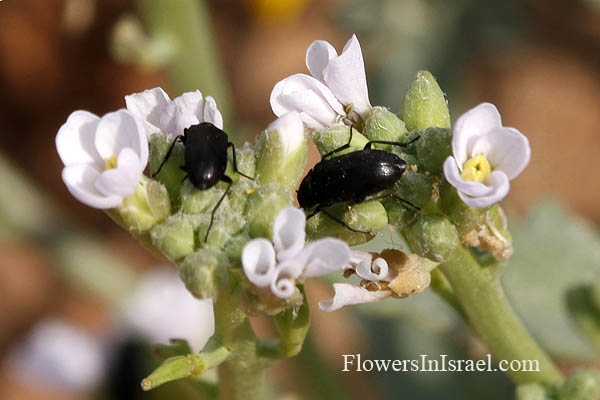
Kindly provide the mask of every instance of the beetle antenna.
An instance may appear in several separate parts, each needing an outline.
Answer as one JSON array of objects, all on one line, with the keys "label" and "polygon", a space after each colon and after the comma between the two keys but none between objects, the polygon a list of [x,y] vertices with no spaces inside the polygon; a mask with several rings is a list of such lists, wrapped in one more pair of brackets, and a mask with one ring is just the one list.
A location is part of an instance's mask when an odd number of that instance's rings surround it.
[{"label": "beetle antenna", "polygon": [[371,145],[374,144],[383,144],[394,145],[402,147],[407,147],[411,144],[418,140],[421,136],[419,135],[407,142],[384,141],[380,140],[371,140],[365,145],[364,149],[371,149]]}]

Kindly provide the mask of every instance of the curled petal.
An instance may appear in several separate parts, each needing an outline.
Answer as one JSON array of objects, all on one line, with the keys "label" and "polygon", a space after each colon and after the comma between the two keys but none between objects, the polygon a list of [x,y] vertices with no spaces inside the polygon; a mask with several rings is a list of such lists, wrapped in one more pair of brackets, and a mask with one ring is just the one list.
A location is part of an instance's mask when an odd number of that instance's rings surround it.
[{"label": "curled petal", "polygon": [[118,154],[117,167],[106,170],[100,174],[95,184],[97,189],[103,194],[108,196],[115,195],[124,198],[131,196],[137,188],[144,168],[140,168],[139,158],[135,152],[129,148],[125,148]]},{"label": "curled petal", "polygon": [[335,49],[329,42],[322,40],[315,41],[308,47],[306,55],[306,65],[313,77],[324,83],[325,83],[323,72],[331,60],[338,57],[337,51]]},{"label": "curled petal", "polygon": [[383,280],[388,277],[389,268],[387,262],[382,258],[376,258],[372,263],[364,261],[360,262],[357,267],[356,270],[357,275],[363,279],[371,281],[379,281]]},{"label": "curled petal", "polygon": [[95,184],[100,175],[99,171],[89,164],[73,164],[65,167],[62,172],[62,178],[69,191],[76,199],[85,204],[98,209],[108,209],[116,207],[122,203],[123,197],[116,195],[105,195],[96,188]]},{"label": "curled petal", "polygon": [[78,110],[72,113],[64,124],[60,128],[55,139],[57,150],[64,165],[87,163],[95,164],[101,166],[103,162],[95,147],[94,140],[96,131],[100,118],[90,112]]},{"label": "curled petal", "polygon": [[205,99],[203,114],[203,121],[212,123],[214,125],[219,129],[223,129],[223,118],[220,112],[217,107],[216,103],[213,97],[207,96]]},{"label": "curled petal", "polygon": [[449,183],[461,192],[472,197],[486,196],[493,190],[491,187],[479,182],[473,181],[465,181],[461,176],[454,157],[449,156],[445,161],[443,167],[445,176]]},{"label": "curled petal", "polygon": [[267,240],[262,238],[252,240],[245,245],[242,254],[242,264],[244,271],[250,282],[259,287],[266,287],[270,285],[275,278],[276,274],[275,267],[275,252],[271,243]]},{"label": "curled petal", "polygon": [[462,166],[469,157],[473,155],[472,151],[474,144],[478,137],[486,134],[495,128],[501,127],[501,117],[496,107],[490,103],[483,103],[468,111],[458,118],[454,126],[453,133],[452,144],[453,154],[457,162],[459,170],[462,170]]},{"label": "curled petal", "polygon": [[348,265],[346,265],[346,269],[356,269],[361,262],[364,262],[371,263],[372,259],[372,257],[371,253],[365,251],[359,250],[352,250],[351,253],[351,257]]},{"label": "curled petal", "polygon": [[170,99],[166,92],[159,87],[146,90],[140,93],[136,93],[131,95],[125,96],[126,108],[136,116],[146,122],[147,134],[148,136],[159,131],[160,129],[160,118],[170,101]]},{"label": "curled petal", "polygon": [[160,122],[160,128],[163,133],[175,136],[182,135],[185,128],[198,124],[203,120],[203,97],[200,91],[197,90],[193,92],[187,92],[176,98],[170,103],[169,103],[161,117]]},{"label": "curled petal", "polygon": [[333,299],[327,299],[319,301],[319,306],[322,311],[329,312],[337,310],[344,306],[379,301],[391,296],[391,291],[387,290],[383,291],[370,291],[364,288],[344,283],[337,283],[333,285],[335,292]]},{"label": "curled petal", "polygon": [[298,255],[297,259],[305,266],[301,276],[303,278],[308,278],[322,275],[334,271],[342,269],[350,262],[351,252],[346,242],[332,238],[324,238],[311,243]]},{"label": "curled petal", "polygon": [[359,42],[354,34],[346,44],[340,56],[331,59],[323,72],[324,81],[331,90],[335,96],[342,104],[347,105],[353,104],[353,109],[365,119],[371,107],[368,97],[368,91],[363,57]]},{"label": "curled petal", "polygon": [[271,284],[271,290],[277,297],[282,298],[288,298],[294,293],[295,287],[295,280],[288,278],[276,278]]},{"label": "curled petal", "polygon": [[270,124],[268,129],[276,130],[280,132],[285,154],[290,155],[305,143],[304,127],[303,122],[299,113],[295,111],[292,111],[285,114]]},{"label": "curled petal", "polygon": [[305,240],[305,230],[306,218],[304,214],[300,209],[293,207],[287,207],[278,214],[273,225],[273,241],[275,250],[277,254],[277,259],[281,262],[289,258],[294,256],[301,251],[304,246]]},{"label": "curled petal", "polygon": [[491,189],[489,193],[483,196],[472,197],[458,189],[458,193],[461,199],[469,206],[475,208],[483,208],[488,207],[499,202],[508,194],[510,187],[508,177],[501,171],[493,171],[488,178],[488,184]]},{"label": "curled petal", "polygon": [[303,121],[312,129],[317,129],[329,126],[335,123],[339,115],[345,115],[344,108],[336,98],[329,88],[318,80],[310,76],[303,74],[295,74],[277,83],[271,92],[270,102],[273,112],[279,117],[291,111],[298,111]]},{"label": "curled petal", "polygon": [[107,160],[119,154],[121,150],[127,147],[131,149],[137,154],[140,161],[145,167],[148,157],[148,145],[146,131],[142,121],[126,110],[122,109],[105,115],[100,120],[96,132],[95,141],[95,145],[98,152],[103,159]]},{"label": "curled petal", "polygon": [[486,156],[492,165],[493,169],[503,171],[507,176],[509,180],[514,179],[528,165],[530,158],[530,148],[528,139],[520,132],[516,129],[507,127],[499,127],[493,129],[486,134],[479,137],[472,147],[472,155],[482,154]]}]

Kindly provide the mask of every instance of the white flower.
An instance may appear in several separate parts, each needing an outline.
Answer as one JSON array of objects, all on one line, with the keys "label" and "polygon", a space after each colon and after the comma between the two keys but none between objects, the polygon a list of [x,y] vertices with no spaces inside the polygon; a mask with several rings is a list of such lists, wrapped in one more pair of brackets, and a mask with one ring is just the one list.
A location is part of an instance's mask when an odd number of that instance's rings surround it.
[{"label": "white flower", "polygon": [[371,107],[368,97],[368,92],[362,52],[357,38],[354,34],[347,43],[340,56],[330,43],[320,40],[313,42],[307,50],[306,59],[306,64],[312,76],[304,74],[296,74],[282,80],[275,85],[271,94],[270,101],[273,112],[278,116],[294,110],[300,112],[303,121],[312,129],[321,129],[332,125],[341,119],[350,124],[357,122],[358,118],[365,119]]},{"label": "white flower", "polygon": [[212,299],[198,300],[188,291],[176,272],[169,270],[156,270],[145,275],[131,296],[127,299],[122,308],[122,312],[124,323],[128,328],[148,341],[168,344],[171,339],[185,339],[195,353],[199,352],[214,333],[214,317]]},{"label": "white flower", "polygon": [[261,288],[269,288],[278,298],[288,298],[294,293],[295,281],[322,275],[335,270],[339,270],[349,263],[351,254],[348,246],[345,242],[331,238],[326,238],[315,241],[305,247],[305,231],[306,217],[302,211],[293,207],[288,207],[281,211],[276,218],[273,227],[273,243],[263,238],[254,239],[246,244],[242,253],[242,263],[244,271],[250,282]]},{"label": "white flower", "polygon": [[115,208],[122,203],[123,199],[133,194],[138,186],[143,171],[148,161],[148,143],[143,122],[126,110],[120,110],[107,114],[101,118],[86,111],[74,111],[59,130],[55,140],[58,153],[65,166],[62,172],[62,178],[71,194],[80,201],[92,207],[103,209]]},{"label": "white flower", "polygon": [[[380,301],[391,296],[393,294],[391,290],[386,289],[382,290],[370,290],[362,286],[357,286],[346,283],[335,283],[333,286],[335,293],[334,298],[319,301],[319,306],[322,311],[329,312],[337,310],[347,305],[352,305]],[[365,281],[376,283],[379,282],[391,282],[395,277],[390,272],[387,261],[382,258],[377,258],[373,261],[370,253],[362,251],[352,251],[352,258],[346,268],[353,270],[361,278]]]},{"label": "white flower", "polygon": [[158,87],[143,92],[125,96],[127,109],[146,122],[147,135],[160,132],[174,137],[179,135],[183,135],[184,129],[202,122],[209,122],[223,130],[223,117],[217,108],[215,100],[209,96],[203,97],[200,91],[187,92],[171,101],[168,94]]},{"label": "white flower", "polygon": [[459,117],[454,126],[452,142],[453,156],[449,156],[444,163],[444,174],[449,183],[456,188],[461,199],[468,205],[475,208],[483,208],[493,205],[501,200],[508,194],[510,186],[509,181],[519,175],[529,162],[530,158],[530,149],[528,139],[516,129],[502,126],[501,117],[496,107],[489,103],[482,103]]},{"label": "white flower", "polygon": [[27,336],[24,341],[14,348],[8,356],[8,370],[16,374],[17,378],[28,384],[34,382],[39,385],[64,390],[80,392],[88,392],[100,383],[106,370],[107,354],[107,349],[98,339],[68,323],[58,319],[47,319],[39,322]]}]

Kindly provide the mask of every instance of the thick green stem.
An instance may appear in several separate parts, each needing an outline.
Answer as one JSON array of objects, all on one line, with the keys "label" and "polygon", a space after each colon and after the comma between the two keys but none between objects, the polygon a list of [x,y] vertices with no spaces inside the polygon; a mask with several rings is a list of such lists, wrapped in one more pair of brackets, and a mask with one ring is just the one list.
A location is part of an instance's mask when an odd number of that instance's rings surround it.
[{"label": "thick green stem", "polygon": [[226,127],[231,119],[231,114],[229,96],[229,89],[225,83],[222,63],[215,44],[213,31],[207,7],[204,1],[194,0],[138,0],[137,4],[151,37],[158,38],[164,38],[175,45],[173,56],[167,66],[167,71],[170,81],[175,92],[181,92],[199,89],[203,95],[209,95],[214,97],[223,116]]},{"label": "thick green stem", "polygon": [[214,304],[215,320],[215,334],[219,341],[225,345],[231,353],[227,361],[219,366],[219,392],[221,400],[259,400],[265,398],[265,363],[258,358],[257,340],[247,317],[239,308],[237,296],[222,294]]},{"label": "thick green stem", "polygon": [[467,316],[469,324],[486,344],[494,357],[498,360],[533,360],[539,361],[539,372],[506,371],[516,384],[537,382],[549,384],[557,384],[562,382],[564,378],[546,353],[542,350],[529,333],[517,316],[507,299],[496,275],[486,267],[481,267],[468,249],[459,244],[450,259],[440,267],[454,289],[455,293]]}]

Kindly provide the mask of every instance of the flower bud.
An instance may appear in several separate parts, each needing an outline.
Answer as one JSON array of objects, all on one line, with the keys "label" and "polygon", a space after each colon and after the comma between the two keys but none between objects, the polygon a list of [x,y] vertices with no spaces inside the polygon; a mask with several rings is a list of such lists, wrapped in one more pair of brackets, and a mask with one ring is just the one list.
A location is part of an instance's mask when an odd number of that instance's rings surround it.
[{"label": "flower bud", "polygon": [[434,261],[441,262],[447,260],[455,249],[458,242],[458,235],[455,227],[449,220],[442,216],[430,214],[431,215],[423,215],[414,223],[404,231],[407,240],[414,252],[419,255],[430,259]]},{"label": "flower bud", "polygon": [[179,266],[180,270],[180,275],[188,290],[196,297],[201,299],[212,298],[217,298],[221,289],[227,285],[228,281],[228,269],[230,264],[226,256],[221,250],[214,248],[203,248],[188,255]]},{"label": "flower bud", "polygon": [[[350,137],[350,127],[342,123],[338,123],[326,129],[318,130],[313,133],[312,139],[316,146],[322,156],[347,144]],[[353,128],[352,131],[352,140],[349,148],[339,152],[336,156],[358,150],[362,150],[368,141],[366,137],[360,133],[357,129]]]},{"label": "flower bud", "polygon": [[429,71],[422,70],[417,72],[416,76],[405,93],[400,110],[400,117],[406,125],[406,128],[410,131],[417,129],[423,130],[432,127],[450,128],[450,117],[449,112],[444,94],[433,76]]},{"label": "flower bud", "polygon": [[[194,187],[190,182],[186,181],[182,186],[181,191],[181,203],[183,212],[189,214],[210,213],[220,199],[223,195],[228,185],[228,184],[221,182],[214,186],[205,190],[200,190]],[[227,207],[227,198],[225,198],[219,208],[223,207]]]},{"label": "flower bud", "polygon": [[[424,208],[432,197],[432,192],[433,178],[422,173],[418,172],[414,172],[411,170],[407,170],[395,184],[393,188],[393,193],[397,196],[407,201],[420,208]],[[413,211],[416,211],[408,205],[404,204],[404,208],[409,208]]]},{"label": "flower bud", "polygon": [[158,182],[149,179],[142,175],[141,181],[133,195],[125,198],[121,204],[115,208],[107,212],[116,222],[133,234],[140,234],[148,231],[156,224],[166,218],[170,213],[170,200],[165,187]]},{"label": "flower bud", "polygon": [[262,185],[276,182],[289,190],[295,190],[298,185],[303,172],[307,157],[308,148],[302,120],[297,112],[290,112],[273,122],[260,136],[256,145],[256,181]]},{"label": "flower bud", "polygon": [[[243,147],[236,149],[236,160],[238,171],[250,177],[255,177],[256,173],[256,154],[253,147],[249,143],[245,143]],[[231,177],[234,183],[241,181],[247,181],[252,182],[252,180],[242,176],[234,171],[233,166],[233,158],[230,153],[228,156],[228,163],[225,175]]]},{"label": "flower bud", "polygon": [[150,232],[153,245],[157,248],[169,259],[175,261],[181,259],[194,250],[194,231],[192,223],[183,215],[173,215],[164,222],[153,227]]},{"label": "flower bud", "polygon": [[564,384],[558,389],[557,398],[559,400],[591,400],[600,398],[600,371],[596,370],[580,370],[569,376]]},{"label": "flower bud", "polygon": [[551,400],[553,397],[550,396],[547,389],[542,384],[534,383],[519,385],[516,390],[516,400]]},{"label": "flower bud", "polygon": [[[162,167],[159,174],[154,178],[163,184],[166,188],[169,194],[173,206],[176,210],[180,203],[180,190],[182,186],[181,183],[186,174],[179,168],[185,164],[184,157],[184,147],[182,143],[177,142],[174,147],[168,160]],[[150,174],[154,174],[159,168],[165,158],[169,148],[173,143],[174,138],[158,133],[154,133],[150,138],[150,147],[149,168]]]},{"label": "flower bud", "polygon": [[417,154],[421,169],[435,175],[441,175],[443,170],[443,164],[446,158],[452,154],[452,137],[450,129],[440,128],[427,128],[421,135],[419,139],[415,142]]},{"label": "flower bud", "polygon": [[457,190],[444,179],[443,179],[439,186],[440,192],[440,205],[443,212],[457,228],[458,232],[461,237],[482,225],[485,224],[485,215],[488,209],[477,209],[469,207],[459,196]]},{"label": "flower bud", "polygon": [[385,227],[388,222],[386,210],[379,201],[373,201],[351,206],[340,204],[327,208],[327,212],[344,222],[351,227],[369,233],[353,232],[338,222],[332,219],[322,212],[318,213],[307,221],[306,231],[309,240],[315,240],[320,238],[329,236],[337,238],[346,242],[351,246],[363,243],[373,238],[376,233]]},{"label": "flower bud", "polygon": [[175,356],[167,359],[146,378],[141,381],[141,386],[144,391],[147,391],[157,387],[165,383],[180,379],[186,378],[194,374],[204,372],[204,364],[201,356],[197,354],[189,354],[184,356]]},{"label": "flower bud", "polygon": [[260,186],[252,193],[248,197],[245,211],[248,223],[248,232],[251,238],[259,237],[272,238],[272,234],[273,222],[278,213],[284,208],[292,204],[293,200],[292,194],[282,186],[276,183],[264,184]]},{"label": "flower bud", "polygon": [[[407,134],[408,132],[403,121],[399,119],[396,115],[384,107],[377,106],[372,108],[364,124],[364,133],[369,140],[376,140],[402,142]],[[394,146],[388,145],[377,145],[377,147],[388,150],[389,150]]]}]

